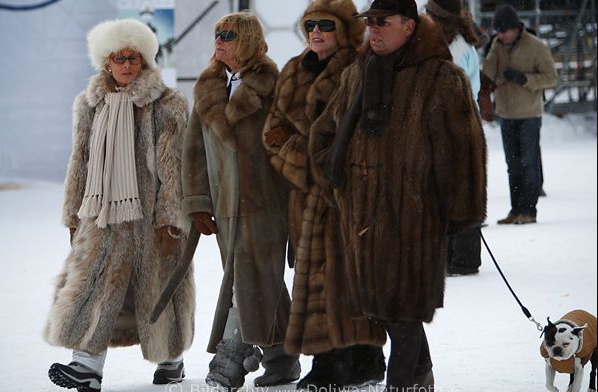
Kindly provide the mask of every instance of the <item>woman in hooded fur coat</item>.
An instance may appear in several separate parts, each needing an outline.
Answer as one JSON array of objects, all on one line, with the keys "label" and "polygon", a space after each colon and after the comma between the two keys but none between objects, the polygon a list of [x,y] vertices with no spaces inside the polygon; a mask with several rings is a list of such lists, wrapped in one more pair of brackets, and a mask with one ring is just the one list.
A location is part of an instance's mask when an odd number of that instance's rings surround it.
[{"label": "woman in hooded fur coat", "polygon": [[146,25],[134,20],[107,21],[95,27],[88,36],[90,56],[98,74],[92,77],[87,87],[75,100],[73,110],[73,147],[66,179],[62,221],[72,232],[72,248],[59,279],[45,330],[45,337],[49,343],[74,350],[73,361],[70,365],[53,364],[49,376],[59,386],[87,391],[99,391],[105,354],[108,347],[140,345],[144,358],[160,364],[154,376],[154,383],[178,382],[184,377],[182,354],[193,342],[195,295],[193,275],[189,273],[156,324],[149,323],[151,311],[172,271],[178,263],[189,226],[181,213],[182,192],[181,161],[183,135],[188,116],[186,100],[182,94],[165,86],[154,58],[158,49],[157,38]]},{"label": "woman in hooded fur coat", "polygon": [[341,73],[356,58],[356,50],[363,42],[365,27],[363,20],[355,18],[356,8],[351,0],[317,0],[310,3],[304,14],[301,25],[309,46],[302,54],[290,60],[282,71],[277,84],[275,99],[264,129],[264,143],[272,164],[291,186],[289,206],[289,230],[292,247],[296,252],[295,273],[291,311],[285,346],[287,352],[315,355],[311,372],[298,384],[298,388],[356,385],[371,381],[381,381],[384,377],[384,359],[381,347],[354,345],[361,344],[382,346],[386,340],[384,328],[365,319],[351,319],[342,302],[343,296],[342,257],[339,251],[342,247],[335,210],[329,209],[321,194],[320,186],[312,180],[307,149],[311,126],[321,113],[340,82]]},{"label": "woman in hooded fur coat", "polygon": [[211,386],[237,389],[243,386],[246,373],[255,369],[247,365],[246,357],[255,357],[254,345],[261,346],[264,351],[263,365],[266,370],[264,375],[255,379],[255,385],[262,386],[284,384],[299,378],[300,368],[297,356],[286,355],[282,346],[289,316],[290,298],[284,280],[286,243],[288,238],[286,213],[287,187],[270,165],[261,140],[261,133],[271,102],[278,74],[277,67],[266,55],[267,47],[259,21],[251,13],[241,12],[225,16],[216,24],[214,56],[209,66],[200,76],[194,90],[195,102],[186,134],[183,169],[184,211],[191,216],[198,231],[205,235],[216,234],[221,254],[224,274],[209,343],[208,352],[215,353],[206,382]]}]

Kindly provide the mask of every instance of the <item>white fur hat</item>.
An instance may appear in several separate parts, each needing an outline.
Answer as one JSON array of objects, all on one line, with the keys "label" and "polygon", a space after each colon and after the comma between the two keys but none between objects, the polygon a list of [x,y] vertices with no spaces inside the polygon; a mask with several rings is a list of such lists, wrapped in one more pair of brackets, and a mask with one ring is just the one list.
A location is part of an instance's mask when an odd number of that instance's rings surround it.
[{"label": "white fur hat", "polygon": [[102,22],[94,27],[88,34],[87,38],[89,55],[93,66],[96,70],[100,71],[104,70],[110,54],[115,53],[126,48],[138,51],[142,56],[149,68],[154,69],[158,68],[155,58],[158,52],[159,44],[155,34],[146,24],[134,19],[124,19],[122,20],[114,20]]}]

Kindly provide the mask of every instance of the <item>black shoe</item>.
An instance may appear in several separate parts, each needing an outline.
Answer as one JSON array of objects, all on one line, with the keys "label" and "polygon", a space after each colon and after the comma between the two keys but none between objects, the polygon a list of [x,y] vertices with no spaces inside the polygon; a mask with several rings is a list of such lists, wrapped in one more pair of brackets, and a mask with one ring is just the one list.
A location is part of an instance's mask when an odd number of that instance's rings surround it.
[{"label": "black shoe", "polygon": [[61,387],[69,389],[76,389],[80,392],[99,392],[101,388],[102,377],[88,368],[76,362],[72,362],[68,365],[66,365],[55,363],[51,366],[48,372],[48,376],[53,383]]},{"label": "black shoe", "polygon": [[181,383],[185,376],[184,365],[183,360],[176,362],[168,362],[159,364],[154,374],[153,384],[160,385],[164,385],[172,383]]},{"label": "black shoe", "polygon": [[381,347],[364,345],[357,345],[352,347],[353,353],[353,368],[348,383],[353,388],[358,388],[368,386],[375,385],[381,382],[385,379],[386,365],[384,355]]},{"label": "black shoe", "polygon": [[344,349],[336,349],[326,353],[315,355],[312,364],[312,369],[304,378],[297,383],[296,389],[321,392],[326,391],[339,391],[348,386],[352,374],[353,360],[351,347]]}]

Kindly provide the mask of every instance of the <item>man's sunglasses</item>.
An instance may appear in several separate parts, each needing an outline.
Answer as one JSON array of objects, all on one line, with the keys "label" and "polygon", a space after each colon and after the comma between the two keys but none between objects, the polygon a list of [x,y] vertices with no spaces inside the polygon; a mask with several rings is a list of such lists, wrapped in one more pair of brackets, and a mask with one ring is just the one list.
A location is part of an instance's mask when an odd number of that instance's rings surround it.
[{"label": "man's sunglasses", "polygon": [[132,55],[128,57],[123,55],[117,54],[112,56],[111,55],[111,60],[115,63],[120,65],[124,64],[127,60],[133,65],[137,65],[141,64],[143,58],[139,55]]},{"label": "man's sunglasses", "polygon": [[215,40],[217,40],[220,36],[221,41],[224,42],[229,42],[234,41],[238,39],[238,35],[236,32],[232,31],[228,31],[224,30],[226,31],[216,31],[215,34]]},{"label": "man's sunglasses", "polygon": [[389,25],[390,23],[389,21],[383,18],[379,18],[367,17],[365,21],[367,27],[372,27],[376,26],[379,27],[383,27]]},{"label": "man's sunglasses", "polygon": [[308,32],[312,32],[315,30],[316,26],[318,26],[320,31],[323,32],[331,32],[336,30],[336,26],[335,21],[331,20],[307,20],[305,23],[305,28]]}]

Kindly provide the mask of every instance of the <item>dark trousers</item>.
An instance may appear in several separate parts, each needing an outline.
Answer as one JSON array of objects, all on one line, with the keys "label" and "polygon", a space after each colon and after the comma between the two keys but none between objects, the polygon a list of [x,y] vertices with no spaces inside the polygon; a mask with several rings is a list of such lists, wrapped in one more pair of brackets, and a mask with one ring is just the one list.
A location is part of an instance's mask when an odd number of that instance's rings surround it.
[{"label": "dark trousers", "polygon": [[466,229],[451,236],[448,256],[449,262],[448,269],[449,273],[463,274],[472,273],[478,270],[481,265],[481,230],[479,226]]},{"label": "dark trousers", "polygon": [[387,371],[387,390],[395,392],[406,391],[411,391],[415,383],[416,377],[424,375],[432,370],[432,362],[428,343],[422,322],[415,322],[401,321],[397,322],[388,323],[386,328],[391,341],[391,348]]},{"label": "dark trousers", "polygon": [[541,187],[541,180],[542,174],[539,142],[542,118],[529,118],[527,119],[501,119],[500,123],[504,150],[508,169],[511,203],[511,214],[522,214],[536,217],[537,212],[536,207]]}]

